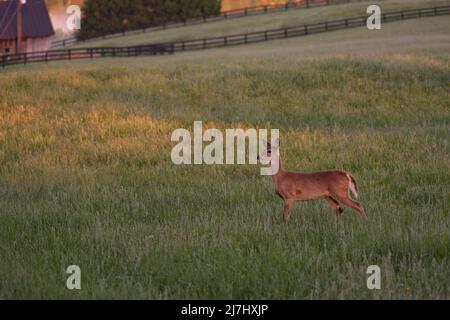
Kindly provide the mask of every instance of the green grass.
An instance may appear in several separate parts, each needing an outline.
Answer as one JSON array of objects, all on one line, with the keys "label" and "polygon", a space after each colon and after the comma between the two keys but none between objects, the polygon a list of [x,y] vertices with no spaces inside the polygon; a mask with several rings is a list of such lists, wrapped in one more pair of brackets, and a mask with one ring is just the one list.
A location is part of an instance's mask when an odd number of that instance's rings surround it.
[{"label": "green grass", "polygon": [[330,20],[334,20],[366,15],[366,10],[369,5],[376,4],[380,6],[383,12],[402,10],[417,8],[450,5],[450,0],[391,0],[387,1],[357,1],[346,4],[326,6],[316,8],[292,10],[284,12],[274,13],[220,21],[216,22],[170,29],[159,31],[116,37],[110,39],[100,40],[93,40],[80,43],[73,47],[123,46],[128,46],[152,43],[186,40],[192,40],[225,35],[259,31],[300,25],[310,23],[315,23]]},{"label": "green grass", "polygon": [[[449,242],[450,118],[449,105],[450,57],[443,39],[448,39],[448,20],[443,17],[389,24],[376,34],[358,29],[236,48],[181,54],[168,57],[63,62],[11,68],[0,74],[0,298],[147,298],[254,298],[297,299],[324,298],[449,299]],[[260,176],[258,166],[175,166],[170,162],[171,131],[180,127],[191,128],[194,120],[222,129],[234,127],[280,128],[285,168],[305,172],[335,168],[351,171],[358,180],[361,197],[370,218],[366,223],[353,211],[347,208],[341,221],[336,221],[333,209],[324,201],[297,203],[288,227],[281,220],[282,203],[274,194],[270,178]],[[372,292],[366,288],[366,267],[375,263],[382,267],[382,290]],[[82,269],[82,290],[67,291],[65,268],[74,263]],[[386,47],[379,47],[384,36]],[[407,41],[418,38],[415,45]]]}]

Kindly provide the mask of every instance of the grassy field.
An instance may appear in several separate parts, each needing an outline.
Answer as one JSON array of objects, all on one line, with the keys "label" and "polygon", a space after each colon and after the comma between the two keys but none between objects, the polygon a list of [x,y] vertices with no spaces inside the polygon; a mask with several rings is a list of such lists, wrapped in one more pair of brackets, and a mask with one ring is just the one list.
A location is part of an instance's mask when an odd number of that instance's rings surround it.
[{"label": "grassy field", "polygon": [[287,27],[310,23],[314,23],[366,15],[366,10],[368,5],[375,4],[379,5],[383,12],[402,10],[417,8],[450,5],[450,0],[386,0],[384,1],[357,1],[346,4],[326,6],[310,9],[301,9],[235,19],[171,29],[161,31],[136,34],[102,40],[93,40],[80,43],[74,47],[122,46],[127,46],[152,43],[200,39],[207,37],[221,36],[229,34],[235,34]]},{"label": "grassy field", "polygon": [[[261,298],[290,299],[363,298],[450,299],[449,241],[450,119],[448,87],[450,79],[449,20],[445,17],[386,24],[381,31],[372,33],[358,29],[247,46],[174,55],[169,57],[64,62],[9,68],[0,75],[0,298],[106,298],[226,298]],[[286,169],[309,172],[334,168],[351,171],[357,179],[370,221],[365,222],[353,211],[347,208],[341,221],[336,221],[333,210],[324,200],[297,204],[288,227],[281,220],[282,203],[274,194],[270,178],[260,176],[258,166],[175,166],[170,159],[172,129],[191,128],[194,120],[202,120],[207,127],[280,128],[282,153]],[[65,267],[74,264],[82,267],[82,290],[66,290]],[[366,267],[375,263],[381,267],[383,289],[373,292],[366,288]]]}]

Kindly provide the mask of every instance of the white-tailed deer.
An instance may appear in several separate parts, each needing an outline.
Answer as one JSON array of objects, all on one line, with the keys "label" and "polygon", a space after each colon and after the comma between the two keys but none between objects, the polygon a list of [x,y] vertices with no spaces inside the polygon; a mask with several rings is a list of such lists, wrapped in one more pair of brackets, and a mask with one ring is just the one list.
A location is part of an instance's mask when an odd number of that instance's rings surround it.
[{"label": "white-tailed deer", "polygon": [[358,190],[355,178],[350,173],[336,170],[311,173],[289,172],[284,170],[282,164],[278,142],[273,146],[267,142],[267,150],[257,158],[269,161],[278,161],[278,171],[272,174],[276,194],[282,198],[284,202],[283,220],[287,223],[289,220],[294,201],[298,200],[303,201],[324,198],[336,209],[336,216],[338,217],[342,214],[343,210],[342,204],[346,205],[355,209],[360,213],[363,218],[368,219],[363,206],[360,202],[354,200],[349,197],[350,190],[354,196],[358,197]]}]

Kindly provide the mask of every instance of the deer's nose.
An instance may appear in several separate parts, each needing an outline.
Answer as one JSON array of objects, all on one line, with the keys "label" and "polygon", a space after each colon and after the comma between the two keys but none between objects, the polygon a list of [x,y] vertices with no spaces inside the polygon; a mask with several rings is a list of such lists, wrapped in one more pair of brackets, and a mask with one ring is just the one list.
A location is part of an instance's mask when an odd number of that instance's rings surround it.
[{"label": "deer's nose", "polygon": [[257,160],[260,160],[259,154],[257,157]]}]

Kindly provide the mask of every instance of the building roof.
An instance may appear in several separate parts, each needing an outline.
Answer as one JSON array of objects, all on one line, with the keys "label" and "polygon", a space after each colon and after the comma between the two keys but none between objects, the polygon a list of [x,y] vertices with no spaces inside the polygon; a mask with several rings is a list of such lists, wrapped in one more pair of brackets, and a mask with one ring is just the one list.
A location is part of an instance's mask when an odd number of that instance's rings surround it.
[{"label": "building roof", "polygon": [[[22,32],[22,37],[26,38],[45,37],[54,35],[54,30],[44,0],[27,0],[25,4],[22,7],[22,23],[23,27]],[[11,39],[17,39],[17,10],[20,0],[0,0],[0,40]]]}]

